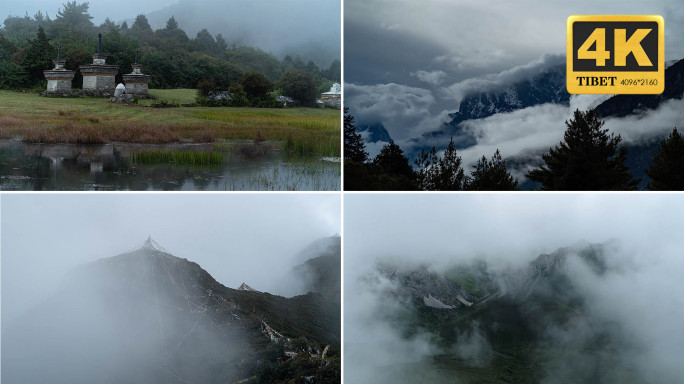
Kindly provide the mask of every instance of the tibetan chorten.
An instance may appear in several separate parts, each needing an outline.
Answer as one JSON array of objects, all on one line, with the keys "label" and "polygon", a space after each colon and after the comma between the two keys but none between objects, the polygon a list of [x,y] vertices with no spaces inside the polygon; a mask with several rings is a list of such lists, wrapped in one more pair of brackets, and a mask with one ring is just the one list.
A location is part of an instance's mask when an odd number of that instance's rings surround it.
[{"label": "tibetan chorten", "polygon": [[142,73],[141,70],[142,66],[139,62],[139,51],[136,51],[136,55],[135,62],[132,66],[133,71],[132,73],[123,75],[123,80],[125,85],[126,93],[128,94],[135,95],[142,98],[146,98],[150,97],[148,90],[148,85],[150,81],[150,76]]},{"label": "tibetan chorten", "polygon": [[93,55],[93,63],[90,65],[81,65],[79,69],[83,77],[83,84],[82,93],[90,96],[107,97],[114,95],[115,85],[115,77],[118,72],[118,66],[114,65],[106,65],[107,54],[102,53],[102,33],[98,34],[98,49],[97,53]]},{"label": "tibetan chorten", "polygon": [[55,66],[53,70],[44,70],[44,75],[47,81],[47,89],[45,94],[50,95],[62,95],[67,96],[71,95],[72,85],[72,81],[75,75],[75,71],[65,69],[64,67],[66,60],[62,59],[61,54],[61,44],[58,48],[58,52],[57,59],[53,60]]}]

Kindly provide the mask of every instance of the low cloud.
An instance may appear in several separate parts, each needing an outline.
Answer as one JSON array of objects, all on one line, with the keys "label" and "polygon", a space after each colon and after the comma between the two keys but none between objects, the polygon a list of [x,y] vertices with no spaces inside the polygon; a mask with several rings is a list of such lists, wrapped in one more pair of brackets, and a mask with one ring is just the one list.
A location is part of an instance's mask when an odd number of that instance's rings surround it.
[{"label": "low cloud", "polygon": [[481,76],[464,80],[446,87],[445,92],[446,97],[454,99],[459,103],[465,97],[473,93],[488,92],[493,92],[498,91],[508,85],[525,80],[530,79],[535,76],[552,67],[565,63],[565,56],[560,55],[544,54],[537,60],[497,73]]},{"label": "low cloud", "polygon": [[[554,104],[545,104],[527,108],[508,113],[501,113],[483,119],[471,120],[462,123],[464,130],[475,137],[477,144],[459,152],[465,164],[468,168],[484,155],[490,157],[498,148],[504,158],[513,157],[524,158],[535,157],[561,142],[567,126],[563,123],[571,118],[576,109],[585,110],[594,107],[609,96],[605,95],[572,95],[569,106]],[[675,99],[663,103],[658,109],[648,111],[643,114],[621,118],[606,118],[604,127],[613,133],[621,135],[623,144],[638,144],[664,136],[676,126],[682,126],[684,122],[684,99]],[[430,144],[445,147],[449,139],[441,139],[441,142]],[[517,179],[524,178],[525,169],[514,175]]]},{"label": "low cloud", "polygon": [[441,84],[445,79],[447,75],[443,70],[428,71],[419,70],[410,74],[413,76],[424,82],[435,85]]},{"label": "low cloud", "polygon": [[431,90],[392,83],[386,84],[367,85],[345,84],[345,102],[358,122],[367,123],[382,122],[394,140],[400,143],[404,140],[421,134],[430,131],[448,121],[448,111],[442,111],[435,114],[430,109],[437,104]]},{"label": "low cloud", "polygon": [[[684,241],[673,234],[682,231],[681,216],[684,212],[682,196],[668,194],[650,195],[621,194],[599,195],[555,194],[551,195],[510,194],[488,195],[466,194],[455,200],[447,195],[355,195],[345,198],[345,375],[356,382],[412,383],[410,375],[378,376],[385,371],[436,375],[435,382],[441,382],[438,373],[441,368],[430,357],[444,353],[444,346],[419,331],[409,338],[394,319],[409,314],[409,306],[402,298],[385,293],[393,288],[390,281],[377,276],[376,261],[391,258],[396,266],[432,263],[434,271],[446,271],[449,266],[485,259],[491,274],[509,274],[517,268],[525,268],[538,256],[585,239],[593,243],[605,243],[606,272],[600,273],[570,252],[562,269],[583,304],[567,323],[530,318],[531,323],[539,325],[540,345],[567,351],[563,364],[545,366],[543,383],[592,382],[600,372],[600,381],[621,382],[628,376],[651,382],[676,382],[684,373],[678,358],[684,336],[680,325],[684,318],[684,300],[681,277],[684,272],[684,259],[679,257]],[[488,356],[499,351],[491,348],[481,325],[473,322],[470,328],[461,327],[449,351],[474,366],[486,365]],[[602,336],[606,331],[613,344],[587,348],[586,343]],[[611,362],[628,368],[628,372],[611,369]]]}]

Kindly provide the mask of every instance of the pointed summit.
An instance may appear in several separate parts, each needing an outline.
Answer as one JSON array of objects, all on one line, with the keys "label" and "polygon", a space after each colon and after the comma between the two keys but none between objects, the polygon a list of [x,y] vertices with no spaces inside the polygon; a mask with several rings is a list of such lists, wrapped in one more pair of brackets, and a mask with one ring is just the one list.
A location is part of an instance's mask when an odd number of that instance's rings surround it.
[{"label": "pointed summit", "polygon": [[252,288],[243,282],[238,289],[240,291],[256,291],[256,290]]},{"label": "pointed summit", "polygon": [[148,236],[148,239],[144,241],[140,248],[147,249],[149,249],[166,253],[170,253],[167,250],[158,243],[151,238],[151,236]]}]

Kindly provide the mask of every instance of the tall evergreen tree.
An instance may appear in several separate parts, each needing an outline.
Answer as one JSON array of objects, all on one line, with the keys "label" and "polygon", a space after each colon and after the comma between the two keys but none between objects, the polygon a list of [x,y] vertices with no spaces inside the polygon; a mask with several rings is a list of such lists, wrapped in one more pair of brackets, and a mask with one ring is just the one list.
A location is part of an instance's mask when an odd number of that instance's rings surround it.
[{"label": "tall evergreen tree", "polygon": [[44,79],[43,71],[52,68],[53,65],[52,60],[56,57],[56,53],[51,46],[47,37],[42,27],[39,27],[36,36],[36,38],[30,41],[26,49],[21,65],[24,68],[28,70],[30,79],[34,81]]},{"label": "tall evergreen tree", "polygon": [[78,5],[75,0],[63,4],[63,9],[58,11],[58,12],[54,22],[67,24],[77,29],[86,29],[93,26],[91,20],[94,18],[88,13],[89,3],[87,2]]},{"label": "tall evergreen tree", "polygon": [[141,40],[146,42],[150,41],[153,36],[153,32],[148,20],[145,15],[139,14],[136,18],[133,24],[130,29],[130,34],[135,37]]},{"label": "tall evergreen tree", "polygon": [[437,154],[435,146],[434,145],[430,151],[425,151],[423,148],[414,162],[417,168],[416,177],[419,188],[426,191],[435,190],[434,181],[438,172],[440,158]]},{"label": "tall evergreen tree", "polygon": [[652,179],[648,184],[648,190],[684,190],[684,140],[675,127],[670,135],[660,143],[660,147],[655,154],[652,162],[645,172]]},{"label": "tall evergreen tree", "polygon": [[118,30],[118,26],[112,21],[108,18],[104,19],[106,20],[98,27],[103,31],[116,30]]},{"label": "tall evergreen tree", "polygon": [[462,160],[457,154],[454,142],[452,138],[442,157],[438,157],[435,146],[428,153],[422,150],[415,162],[418,169],[417,174],[417,178],[419,186],[422,190],[431,191],[447,191],[462,190],[466,178],[461,164]]},{"label": "tall evergreen tree", "polygon": [[345,106],[344,111],[344,162],[350,162],[365,163],[368,159],[368,154],[365,150],[365,145],[363,139],[360,134],[359,134],[355,125],[354,116],[349,113],[349,108]]},{"label": "tall evergreen tree", "polygon": [[195,50],[209,54],[216,53],[218,52],[218,47],[216,42],[213,36],[209,33],[207,29],[203,29],[198,32],[196,36],[193,40],[193,47]]},{"label": "tall evergreen tree", "polygon": [[228,49],[228,44],[222,34],[220,33],[216,35],[216,41],[217,53],[221,53]]},{"label": "tall evergreen tree", "polygon": [[502,158],[498,149],[489,161],[484,155],[474,166],[474,169],[467,181],[465,189],[469,190],[486,191],[499,191],[516,190],[518,183],[507,170],[505,162]]},{"label": "tall evergreen tree", "polygon": [[8,61],[12,59],[12,55],[17,51],[17,47],[9,40],[2,34],[0,34],[0,61]]},{"label": "tall evergreen tree", "polygon": [[412,180],[415,178],[415,174],[409,163],[408,159],[404,154],[403,150],[392,141],[383,147],[378,155],[374,159],[372,163],[380,172],[394,176],[404,176]]},{"label": "tall evergreen tree", "polygon": [[165,29],[168,31],[171,31],[179,28],[178,25],[178,24],[174,16],[171,16],[167,21]]},{"label": "tall evergreen tree", "polygon": [[566,121],[567,128],[564,135],[564,141],[554,148],[550,148],[549,152],[543,155],[544,165],[529,172],[526,176],[532,181],[541,182],[541,190],[628,190],[635,189],[640,180],[633,179],[628,167],[624,165],[627,152],[626,148],[618,146],[622,137],[609,134],[607,129],[602,129],[604,122],[600,120],[598,114],[593,110],[582,112],[576,109],[573,120]]}]

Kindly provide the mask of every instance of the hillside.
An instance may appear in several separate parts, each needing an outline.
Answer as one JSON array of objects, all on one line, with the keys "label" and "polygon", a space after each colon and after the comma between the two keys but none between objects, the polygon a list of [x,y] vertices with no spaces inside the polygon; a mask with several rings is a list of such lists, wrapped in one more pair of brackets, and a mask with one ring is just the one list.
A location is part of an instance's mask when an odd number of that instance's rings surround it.
[{"label": "hillside", "polygon": [[500,270],[481,260],[459,264],[442,273],[431,271],[425,266],[404,267],[379,265],[375,273],[393,283],[380,295],[408,304],[407,309],[378,315],[388,320],[406,340],[427,337],[432,346],[432,354],[424,360],[376,371],[381,382],[412,382],[429,373],[432,382],[497,383],[535,383],[540,382],[571,383],[620,382],[643,383],[637,372],[625,362],[621,355],[629,345],[629,336],[597,313],[588,303],[591,299],[580,288],[578,270],[600,279],[610,270],[610,254],[616,245],[612,243],[596,244],[581,242],[573,246],[559,249],[552,253],[540,255],[524,267]]},{"label": "hillside", "polygon": [[87,264],[74,269],[66,278],[61,288],[42,304],[34,308],[19,321],[3,330],[3,383],[21,382],[84,383],[88,382],[171,383],[232,383],[247,377],[256,382],[284,382],[304,376],[313,376],[317,382],[339,382],[340,318],[331,314],[329,299],[314,293],[288,299],[262,292],[237,290],[223,286],[197,264],[171,255],[149,239],[144,246],[131,252]]}]

